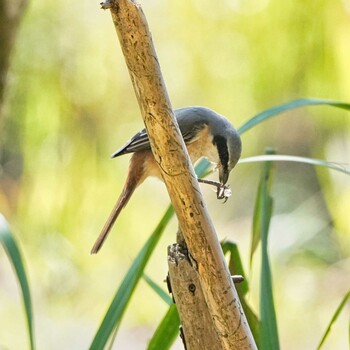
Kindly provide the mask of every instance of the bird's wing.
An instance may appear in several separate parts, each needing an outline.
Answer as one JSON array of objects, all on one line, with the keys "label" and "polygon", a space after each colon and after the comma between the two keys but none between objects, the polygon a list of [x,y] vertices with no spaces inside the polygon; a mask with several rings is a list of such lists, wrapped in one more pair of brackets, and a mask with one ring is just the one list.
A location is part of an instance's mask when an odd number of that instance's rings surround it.
[{"label": "bird's wing", "polygon": [[199,122],[201,123],[196,123],[191,125],[191,127],[186,128],[186,130],[183,129],[185,128],[181,128],[181,124],[179,124],[183,139],[186,144],[189,144],[197,140],[199,135],[199,133],[206,125],[205,123]]},{"label": "bird's wing", "polygon": [[145,129],[143,129],[135,135],[122,147],[113,153],[111,157],[114,158],[124,154],[137,152],[138,151],[150,149],[150,144],[149,139],[147,133]]},{"label": "bird's wing", "polygon": [[[135,135],[122,147],[113,153],[111,157],[114,158],[124,154],[150,149],[150,144],[148,136],[145,128]],[[201,130],[207,125],[203,121],[191,123],[186,122],[183,118],[177,118],[182,135],[185,143],[189,144],[197,140],[197,136],[200,130]]]}]

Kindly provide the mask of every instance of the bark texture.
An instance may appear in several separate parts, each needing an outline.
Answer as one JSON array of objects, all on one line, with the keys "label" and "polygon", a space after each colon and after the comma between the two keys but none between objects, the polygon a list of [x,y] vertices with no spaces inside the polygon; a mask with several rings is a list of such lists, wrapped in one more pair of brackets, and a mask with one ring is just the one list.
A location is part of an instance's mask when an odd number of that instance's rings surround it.
[{"label": "bark texture", "polygon": [[206,349],[217,350],[221,349],[220,339],[215,330],[211,315],[208,309],[196,271],[193,268],[186,251],[182,251],[182,246],[178,244],[172,244],[168,250],[168,258],[169,276],[172,294],[180,316],[186,350]]}]

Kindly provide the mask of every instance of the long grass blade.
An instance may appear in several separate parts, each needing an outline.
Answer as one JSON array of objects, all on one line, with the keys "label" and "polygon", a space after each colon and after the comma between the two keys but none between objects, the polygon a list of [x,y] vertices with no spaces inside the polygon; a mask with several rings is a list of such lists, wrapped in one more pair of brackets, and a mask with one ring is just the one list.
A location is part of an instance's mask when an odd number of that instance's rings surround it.
[{"label": "long grass blade", "polygon": [[[333,325],[336,321],[341,312],[344,308],[347,302],[350,298],[350,291],[348,291],[337,308],[329,324],[328,325],[326,330],[318,346],[317,345],[317,350],[320,350],[321,348],[324,344],[330,332]],[[350,347],[350,339],[349,340],[349,349]],[[350,333],[349,336],[350,337]]]},{"label": "long grass blade", "polygon": [[106,345],[115,328],[120,322],[137,284],[142,276],[145,267],[164,230],[173,215],[173,208],[169,207],[160,222],[135,259],[123,280],[115,296],[112,301],[106,314],[94,338],[90,347],[90,350],[102,350]]},{"label": "long grass blade", "polygon": [[239,161],[240,164],[256,162],[275,161],[280,161],[295,162],[302,163],[324,167],[341,172],[347,175],[350,175],[350,169],[348,169],[342,165],[336,163],[323,160],[297,156],[283,155],[259,155],[261,156],[256,156],[244,158]]},{"label": "long grass blade", "polygon": [[253,259],[255,253],[261,241],[261,221],[262,209],[261,207],[262,203],[261,199],[262,193],[262,184],[260,183],[258,187],[257,194],[256,196],[253,216],[252,227],[251,245],[250,249],[249,262],[250,272],[252,271]]},{"label": "long grass blade", "polygon": [[175,304],[171,304],[167,312],[157,328],[150,341],[148,345],[147,350],[166,350],[170,349],[176,338],[179,333],[180,320],[177,309]]},{"label": "long grass blade", "polygon": [[273,206],[273,200],[270,194],[271,182],[271,178],[272,162],[266,162],[263,167],[255,208],[254,219],[259,221],[259,223],[253,223],[253,228],[258,229],[261,241],[261,249],[262,253],[261,262],[260,287],[260,349],[265,350],[279,350],[279,342],[276,315],[273,297],[272,278],[269,261],[268,250],[268,236]]},{"label": "long grass blade", "polygon": [[[256,250],[258,246],[261,241],[262,223],[262,218],[263,212],[262,207],[263,203],[262,199],[264,187],[264,183],[261,178],[259,184],[258,189],[256,197],[253,216],[252,231],[252,236],[250,254],[250,270],[252,267],[253,257]],[[260,157],[265,160],[267,160],[266,157],[273,155],[275,151],[268,147],[265,151],[266,155]],[[243,159],[244,164],[245,159]],[[265,171],[267,169],[263,168]],[[257,157],[250,157],[255,158]],[[249,158],[245,158],[248,159],[249,161]]]},{"label": "long grass blade", "polygon": [[155,292],[163,301],[169,305],[171,305],[173,302],[172,298],[171,298],[167,292],[165,292],[163,288],[162,288],[154,281],[148,276],[145,274],[144,273],[143,278],[146,282]]},{"label": "long grass blade", "polygon": [[30,290],[28,281],[23,262],[22,256],[19,249],[19,246],[11,232],[6,220],[3,215],[0,214],[0,242],[3,246],[8,257],[14,269],[20,288],[25,311],[28,334],[30,349],[33,350],[35,349],[35,342],[33,328],[33,314],[31,298]]},{"label": "long grass blade", "polygon": [[297,99],[271,108],[260,113],[250,119],[246,122],[238,129],[238,133],[242,134],[257,125],[272,117],[287,111],[302,107],[311,106],[322,105],[326,105],[347,110],[350,110],[350,104],[338,101],[327,100],[323,99]]},{"label": "long grass blade", "polygon": [[244,281],[236,285],[236,289],[240,292],[243,297],[248,293],[249,289],[249,284],[245,274],[240,254],[236,243],[229,241],[225,241],[220,243],[225,256],[229,255],[229,260],[228,265],[231,275],[240,275],[244,277]]},{"label": "long grass blade", "polygon": [[179,334],[180,321],[176,305],[173,302],[172,298],[155,282],[146,275],[143,275],[144,279],[155,292],[169,305],[169,309],[158,326],[150,341],[147,349],[150,350],[160,349],[165,350],[170,348],[175,340],[177,335]]}]

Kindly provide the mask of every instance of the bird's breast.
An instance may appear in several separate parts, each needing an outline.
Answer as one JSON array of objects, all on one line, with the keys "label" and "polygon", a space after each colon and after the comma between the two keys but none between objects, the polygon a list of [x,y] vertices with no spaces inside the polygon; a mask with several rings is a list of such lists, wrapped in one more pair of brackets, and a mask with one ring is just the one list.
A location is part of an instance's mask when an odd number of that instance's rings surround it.
[{"label": "bird's breast", "polygon": [[207,127],[205,127],[197,134],[195,140],[191,142],[186,145],[191,159],[192,163],[194,163],[202,157],[206,157],[210,161],[216,164],[218,164],[220,160],[217,148],[212,142],[213,138]]}]

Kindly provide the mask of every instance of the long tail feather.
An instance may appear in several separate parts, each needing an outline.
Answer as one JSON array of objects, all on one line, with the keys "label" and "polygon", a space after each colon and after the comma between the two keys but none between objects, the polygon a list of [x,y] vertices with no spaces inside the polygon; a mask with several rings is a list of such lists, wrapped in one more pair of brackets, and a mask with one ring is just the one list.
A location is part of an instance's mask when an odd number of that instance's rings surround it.
[{"label": "long tail feather", "polygon": [[137,185],[136,185],[134,181],[127,181],[121,194],[117,202],[107,220],[91,251],[91,254],[95,254],[99,251],[106,239],[109,233],[120,213],[122,209],[126,206]]}]

